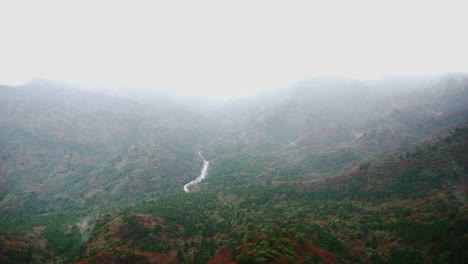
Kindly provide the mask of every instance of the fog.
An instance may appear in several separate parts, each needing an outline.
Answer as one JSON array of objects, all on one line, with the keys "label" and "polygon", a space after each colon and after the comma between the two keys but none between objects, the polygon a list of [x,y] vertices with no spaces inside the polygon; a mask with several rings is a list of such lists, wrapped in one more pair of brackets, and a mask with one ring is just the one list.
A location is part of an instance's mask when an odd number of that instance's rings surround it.
[{"label": "fog", "polygon": [[384,3],[373,1],[289,1],[285,2],[267,1],[238,1],[232,2],[208,1],[175,1],[165,2],[143,1],[134,2],[112,1],[82,1],[71,3],[47,0],[38,2],[4,1],[0,2],[0,84],[21,84],[37,77],[65,81],[99,89],[105,86],[142,87],[146,90],[161,89],[183,94],[222,97],[246,95],[267,89],[282,87],[313,76],[330,74],[358,78],[373,78],[390,75],[407,74],[429,74],[468,70],[468,37],[464,33],[468,21],[462,1],[393,1]]},{"label": "fog", "polygon": [[468,58],[467,11],[462,1],[334,1],[222,1],[137,1],[51,1],[0,0],[0,263],[273,263],[277,261],[292,263],[468,263],[466,253],[468,218]]}]

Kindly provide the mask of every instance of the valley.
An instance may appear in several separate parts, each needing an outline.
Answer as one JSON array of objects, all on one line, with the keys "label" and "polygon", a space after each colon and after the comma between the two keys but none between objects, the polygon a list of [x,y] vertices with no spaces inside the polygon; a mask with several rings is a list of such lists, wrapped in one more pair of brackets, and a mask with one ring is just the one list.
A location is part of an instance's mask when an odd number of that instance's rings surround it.
[{"label": "valley", "polygon": [[354,263],[468,263],[468,207],[468,74],[456,73],[438,76],[394,78],[364,81],[338,77],[313,77],[284,88],[230,101],[208,103],[161,93],[118,96],[116,92],[96,92],[47,80],[34,80],[22,86],[0,86],[0,263]]}]

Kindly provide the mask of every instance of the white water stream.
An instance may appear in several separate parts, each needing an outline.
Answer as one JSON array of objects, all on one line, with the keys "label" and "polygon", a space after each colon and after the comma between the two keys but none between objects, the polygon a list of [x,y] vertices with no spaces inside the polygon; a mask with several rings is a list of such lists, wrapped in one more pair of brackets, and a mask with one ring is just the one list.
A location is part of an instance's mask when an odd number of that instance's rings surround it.
[{"label": "white water stream", "polygon": [[189,191],[189,187],[191,187],[199,183],[204,179],[206,178],[209,162],[206,160],[204,158],[200,150],[198,153],[201,158],[202,158],[203,162],[203,166],[201,171],[200,176],[188,183],[184,185],[184,191],[188,193]]}]

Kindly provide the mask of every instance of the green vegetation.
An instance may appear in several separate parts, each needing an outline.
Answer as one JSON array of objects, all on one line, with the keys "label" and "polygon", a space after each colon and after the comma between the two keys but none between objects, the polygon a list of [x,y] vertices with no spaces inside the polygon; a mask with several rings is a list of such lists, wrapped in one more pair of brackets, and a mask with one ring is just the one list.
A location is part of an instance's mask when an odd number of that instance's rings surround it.
[{"label": "green vegetation", "polygon": [[[235,116],[237,111],[201,116],[162,100],[142,103],[96,95],[59,87],[39,93],[26,85],[23,89],[6,88],[0,91],[0,189],[0,263],[350,263],[468,263],[468,222],[466,178],[468,174],[468,133],[466,80],[461,79],[451,87],[444,82],[402,95],[371,93],[356,83],[341,83],[350,89],[344,96],[334,90],[294,89],[286,101],[282,99],[249,115]],[[210,163],[208,178],[186,194],[181,187],[199,173],[201,161],[197,155],[199,149]]]}]

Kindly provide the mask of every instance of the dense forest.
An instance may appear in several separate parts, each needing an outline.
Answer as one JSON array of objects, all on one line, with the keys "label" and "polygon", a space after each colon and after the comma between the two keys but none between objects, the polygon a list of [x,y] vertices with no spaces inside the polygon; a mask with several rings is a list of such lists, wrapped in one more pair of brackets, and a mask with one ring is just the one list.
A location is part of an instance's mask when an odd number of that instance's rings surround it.
[{"label": "dense forest", "polygon": [[[362,81],[333,77],[320,77],[308,79],[289,87],[223,103],[207,102],[200,108],[200,101],[159,93],[135,96],[93,92],[47,80],[35,80],[21,86],[0,86],[0,263],[397,263],[468,263],[468,74],[449,74],[434,77],[406,77],[369,81]],[[207,178],[186,193],[182,187],[199,175],[203,163],[199,150],[210,163]]]}]

